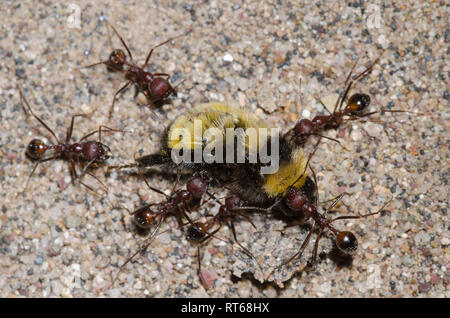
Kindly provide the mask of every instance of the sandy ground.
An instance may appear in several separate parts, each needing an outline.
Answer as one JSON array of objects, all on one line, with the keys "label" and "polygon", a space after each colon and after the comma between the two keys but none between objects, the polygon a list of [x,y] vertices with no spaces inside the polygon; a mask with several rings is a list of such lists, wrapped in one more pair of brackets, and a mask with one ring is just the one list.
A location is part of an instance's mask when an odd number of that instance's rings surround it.
[{"label": "sandy ground", "polygon": [[[5,297],[185,297],[450,297],[448,286],[450,272],[448,218],[448,128],[449,68],[447,63],[450,37],[447,8],[444,1],[375,2],[295,1],[123,1],[86,3],[73,1],[1,1],[0,6],[0,139],[1,143],[0,296]],[[101,124],[128,131],[103,136],[114,155],[107,164],[130,163],[136,150],[145,155],[158,149],[164,127],[179,114],[201,102],[217,100],[246,107],[276,126],[285,129],[291,127],[300,115],[311,118],[324,110],[314,97],[319,96],[329,104],[340,90],[351,67],[358,60],[357,72],[383,52],[382,58],[368,77],[355,85],[354,90],[371,94],[371,110],[392,108],[420,112],[424,115],[391,113],[374,116],[378,121],[358,121],[344,124],[339,130],[326,132],[327,136],[339,139],[346,150],[335,142],[325,140],[311,163],[317,172],[321,202],[344,192],[349,192],[335,215],[375,211],[392,197],[392,201],[381,215],[363,219],[342,221],[336,227],[353,231],[359,238],[360,246],[351,266],[342,266],[326,256],[333,246],[330,238],[322,238],[319,250],[324,256],[314,271],[295,275],[281,286],[271,283],[260,283],[261,274],[239,276],[245,258],[236,246],[213,240],[205,247],[202,266],[214,283],[208,291],[203,288],[197,274],[196,248],[190,244],[174,218],[168,218],[163,226],[164,233],[155,240],[147,252],[126,266],[112,286],[111,280],[128,256],[135,252],[143,238],[136,235],[125,207],[131,210],[163,198],[147,189],[139,177],[115,172],[106,177],[101,168],[96,174],[109,189],[108,196],[101,198],[81,186],[70,184],[68,165],[63,159],[42,164],[35,173],[26,192],[21,194],[33,164],[25,155],[25,147],[34,136],[52,137],[36,120],[23,114],[16,83],[20,84],[34,110],[62,138],[65,134],[72,114],[96,111],[92,117],[75,121],[74,138],[80,138]],[[124,82],[121,74],[108,72],[104,66],[79,71],[79,67],[107,58],[111,50],[104,20],[113,24],[123,36],[138,63],[142,63],[150,47],[192,27],[191,33],[155,50],[148,69],[171,74],[174,86],[184,80],[172,104],[152,113],[148,108],[136,106],[146,101],[131,89],[119,97],[112,120],[108,122],[107,114],[114,93]],[[256,232],[244,221],[237,224],[239,240],[267,265],[276,266],[296,251],[306,236],[306,230],[294,226],[281,237],[282,222],[271,218],[254,218],[258,228]],[[168,172],[150,175],[151,185],[169,192],[175,178]],[[257,106],[272,110],[283,106],[286,110],[267,116]],[[216,212],[219,207],[211,203],[204,206],[198,213]],[[86,176],[83,180],[93,187],[100,188],[95,180]],[[220,233],[220,237],[231,237],[231,231],[225,226]],[[310,258],[313,243],[301,260]],[[113,37],[113,47],[120,47],[119,39]],[[288,276],[301,267],[298,261]],[[247,264],[246,272],[258,271]],[[219,197],[226,194],[216,189]]]}]

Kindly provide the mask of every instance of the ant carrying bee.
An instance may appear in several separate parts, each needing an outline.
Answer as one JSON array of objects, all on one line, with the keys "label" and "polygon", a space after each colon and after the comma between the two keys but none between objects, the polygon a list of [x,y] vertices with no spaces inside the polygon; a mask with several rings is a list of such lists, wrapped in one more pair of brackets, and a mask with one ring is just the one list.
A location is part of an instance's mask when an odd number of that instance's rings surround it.
[{"label": "ant carrying bee", "polygon": [[[154,107],[158,107],[167,102],[167,99],[172,95],[176,96],[176,89],[169,84],[170,75],[166,73],[153,73],[143,70],[148,64],[154,50],[155,49],[168,43],[179,37],[183,36],[190,32],[191,28],[185,33],[171,38],[152,47],[147,55],[143,65],[139,66],[133,61],[133,57],[126,43],[116,29],[111,24],[107,23],[119,39],[128,54],[129,60],[123,49],[113,49],[107,60],[85,66],[82,68],[90,68],[102,64],[106,65],[108,70],[113,71],[122,72],[127,82],[115,92],[109,112],[109,120],[112,116],[117,96],[126,89],[131,84],[135,84],[137,89],[136,96],[140,91],[144,94],[149,104]],[[108,34],[110,45],[112,44],[108,28]]]},{"label": "ant carrying bee", "polygon": [[[104,164],[106,160],[110,158],[110,148],[106,144],[102,143],[102,132],[122,132],[122,130],[114,129],[100,124],[99,129],[89,133],[83,137],[77,142],[71,143],[74,122],[76,117],[86,117],[86,114],[77,114],[72,116],[70,125],[67,131],[66,137],[64,141],[60,140],[49,126],[39,117],[34,113],[30,105],[26,99],[20,87],[17,86],[22,100],[31,114],[54,138],[57,143],[51,144],[47,144],[40,139],[34,139],[27,145],[26,154],[32,161],[37,161],[30,174],[23,192],[27,189],[30,180],[39,164],[45,162],[61,158],[67,159],[69,163],[69,168],[72,178],[72,182],[76,181],[95,193],[97,193],[93,188],[81,181],[82,176],[86,173],[98,181],[101,185],[104,191],[108,192],[106,186],[93,174],[89,170],[90,168],[97,167]],[[81,174],[77,174],[76,163],[84,164]],[[86,140],[98,132],[98,141]],[[47,152],[52,151],[50,155]]]},{"label": "ant carrying bee", "polygon": [[[254,259],[254,256],[237,240],[234,222],[236,216],[239,212],[232,212],[230,208],[240,204],[236,197],[231,197],[226,200],[226,205],[222,205],[217,215],[213,216],[205,223],[193,220],[189,215],[194,207],[201,205],[203,196],[206,194],[217,201],[217,199],[206,190],[212,181],[201,172],[195,174],[187,181],[185,190],[176,190],[179,178],[177,174],[177,181],[172,189],[171,194],[167,195],[163,192],[151,186],[144,175],[138,169],[139,173],[150,190],[165,196],[165,200],[158,203],[147,204],[129,213],[133,216],[133,223],[141,230],[149,232],[146,238],[146,242],[122,264],[117,274],[112,283],[114,283],[122,269],[136,256],[144,251],[149,247],[159,231],[162,224],[169,214],[175,215],[179,220],[179,224],[185,225],[189,225],[186,234],[187,240],[197,245],[198,273],[203,286],[206,286],[202,278],[201,271],[201,264],[200,245],[204,244],[209,238],[216,238],[227,243],[227,241],[216,236],[217,233],[225,222],[230,226],[237,244],[247,255]],[[186,219],[187,223],[181,223],[182,217]],[[246,218],[253,224],[247,216],[243,215]],[[217,223],[218,227],[214,229],[213,228]]]}]

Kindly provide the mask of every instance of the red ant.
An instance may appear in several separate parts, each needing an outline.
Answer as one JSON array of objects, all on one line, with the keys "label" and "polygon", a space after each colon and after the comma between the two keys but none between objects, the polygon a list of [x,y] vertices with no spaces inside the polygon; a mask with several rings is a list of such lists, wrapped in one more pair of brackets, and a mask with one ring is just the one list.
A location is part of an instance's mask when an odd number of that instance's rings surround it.
[{"label": "red ant", "polygon": [[[75,117],[86,116],[86,114],[77,114],[72,116],[71,123],[67,133],[65,141],[61,141],[47,124],[33,112],[20,87],[17,86],[22,100],[25,104],[30,112],[37,121],[49,131],[56,141],[56,144],[47,145],[41,139],[34,139],[27,145],[26,155],[31,159],[37,161],[30,174],[23,192],[25,191],[32,176],[37,167],[40,163],[60,158],[66,158],[69,162],[69,166],[72,177],[72,181],[77,181],[90,190],[96,193],[94,189],[84,183],[80,180],[85,172],[97,180],[103,187],[106,193],[107,191],[106,186],[94,175],[87,170],[88,168],[102,164],[110,157],[110,148],[101,142],[102,129],[109,131],[122,131],[100,125],[98,130],[92,132],[84,136],[77,143],[70,143],[72,135]],[[77,174],[75,162],[85,162],[81,175]],[[89,141],[86,139],[98,132],[99,136],[98,141]],[[52,155],[46,155],[48,150],[53,150]]]},{"label": "red ant", "polygon": [[[322,136],[320,136],[312,151],[309,156],[304,169],[300,175],[288,188],[287,192],[282,196],[276,199],[274,203],[267,208],[238,206],[238,210],[250,210],[267,213],[281,212],[288,217],[301,218],[299,225],[305,224],[309,219],[313,219],[314,223],[297,253],[277,267],[269,274],[267,278],[271,276],[276,269],[289,263],[296,257],[301,256],[309,242],[313,233],[317,230],[319,230],[315,243],[312,260],[309,267],[314,267],[317,261],[317,255],[319,240],[323,233],[328,229],[333,235],[335,244],[338,249],[343,255],[350,256],[354,255],[358,246],[358,241],[355,235],[349,231],[340,231],[331,224],[338,220],[349,219],[357,219],[379,214],[392,199],[387,202],[381,209],[376,212],[363,215],[340,216],[330,220],[326,215],[343,197],[345,193],[338,196],[331,205],[322,215],[318,210],[319,202],[319,196],[317,186],[317,180],[314,170],[310,167],[314,180],[314,190],[316,193],[313,198],[305,193],[302,188],[295,188],[294,186],[305,174],[310,162],[320,143]],[[314,199],[314,203],[309,201]]]},{"label": "red ant", "polygon": [[[372,70],[374,65],[381,59],[381,54],[377,59],[370,64],[365,70],[352,79],[351,76],[357,64],[355,63],[346,79],[344,86],[345,88],[336,102],[333,112],[328,111],[327,107],[319,100],[322,105],[330,114],[328,115],[317,115],[312,120],[306,119],[300,119],[292,130],[296,142],[301,145],[305,143],[309,136],[313,135],[317,135],[320,130],[328,128],[338,128],[344,121],[344,117],[347,116],[347,120],[356,120],[363,117],[367,117],[377,113],[386,112],[407,112],[409,111],[397,110],[386,110],[364,113],[364,111],[370,104],[371,100],[369,95],[361,93],[354,94],[347,99],[350,90],[354,82],[364,78]],[[339,142],[335,139],[323,136],[322,137]],[[344,108],[345,101],[346,103]]]},{"label": "red ant", "polygon": [[[316,175],[311,166],[310,169],[313,175],[316,186],[316,194],[314,203],[308,202],[307,198],[303,192],[291,186],[286,195],[282,199],[284,204],[291,210],[302,214],[302,219],[298,224],[304,224],[310,219],[315,221],[298,252],[273,270],[268,276],[272,275],[275,270],[289,263],[294,259],[302,255],[310,240],[313,233],[317,230],[319,231],[317,235],[314,247],[312,259],[308,264],[308,269],[313,269],[317,263],[318,247],[320,238],[326,230],[330,231],[334,238],[335,245],[340,253],[345,256],[352,256],[356,253],[358,246],[358,241],[355,235],[349,231],[341,231],[337,229],[332,225],[335,221],[347,219],[357,219],[364,218],[378,214],[389,204],[392,199],[385,203],[382,208],[375,212],[362,215],[356,215],[342,216],[331,219],[328,218],[328,212],[341,201],[345,193],[340,194],[326,210],[322,215],[318,210],[319,202],[319,196]],[[320,142],[320,138],[310,156],[303,172],[298,178],[301,178],[309,165],[309,161],[314,154]]]},{"label": "red ant", "polygon": [[[163,42],[158,44],[151,48],[142,66],[135,65],[131,52],[123,39],[113,26],[108,23],[120,40],[128,54],[130,61],[128,61],[124,51],[121,49],[113,49],[109,56],[108,60],[98,62],[84,67],[85,68],[89,68],[101,64],[105,64],[109,70],[123,72],[127,81],[114,95],[109,114],[109,118],[111,118],[114,109],[114,105],[118,94],[122,92],[132,83],[136,84],[137,93],[142,92],[145,96],[149,104],[153,106],[163,103],[172,95],[176,95],[176,91],[169,82],[170,75],[165,73],[153,73],[145,71],[144,68],[147,66],[153,52],[153,50],[179,37],[183,36],[191,30],[190,29],[184,34],[173,37]],[[111,44],[111,39],[109,35],[109,28],[108,31],[108,35]]]},{"label": "red ant", "polygon": [[181,190],[175,191],[179,178],[180,174],[177,175],[177,180],[172,189],[172,195],[167,195],[163,192],[151,186],[138,168],[138,171],[149,189],[165,196],[167,200],[157,203],[147,204],[130,213],[133,217],[134,224],[141,230],[147,231],[153,228],[147,238],[146,243],[125,261],[121,266],[115,278],[113,279],[112,284],[114,283],[122,269],[139,253],[143,252],[149,247],[159,230],[163,222],[170,213],[176,213],[178,216],[185,217],[191,225],[196,225],[189,216],[190,208],[194,203],[202,198],[208,187],[209,181],[200,174],[194,176],[186,183],[186,190]]},{"label": "red ant", "polygon": [[[191,206],[199,202],[206,192],[212,198],[216,198],[206,190],[212,180],[206,176],[206,172],[202,171],[197,172],[186,184],[186,190],[182,190],[174,191],[179,180],[179,173],[177,176],[177,182],[174,184],[171,195],[167,195],[163,192],[149,185],[147,179],[142,175],[138,166],[138,173],[142,176],[148,188],[156,192],[165,196],[167,200],[154,204],[154,203],[145,205],[130,213],[133,217],[134,224],[141,230],[149,230],[153,228],[146,240],[147,242],[122,264],[113,282],[117,279],[119,273],[137,254],[146,250],[158,232],[161,225],[169,213],[175,213],[179,216],[186,218],[188,222],[182,225],[190,224],[187,233],[187,239],[192,242],[199,244],[203,243],[209,238],[213,237],[223,240],[215,235],[220,229],[224,221],[229,223],[237,243],[250,257],[255,258],[249,251],[238,242],[234,225],[234,215],[231,214],[231,209],[243,204],[237,197],[233,196],[226,200],[226,205],[222,205],[219,211],[219,214],[213,217],[212,222],[194,222],[189,215]],[[199,267],[198,272],[201,280],[200,246],[198,246],[198,261]],[[218,223],[219,227],[210,232],[214,224]],[[244,215],[252,224],[254,226],[252,222]]]}]

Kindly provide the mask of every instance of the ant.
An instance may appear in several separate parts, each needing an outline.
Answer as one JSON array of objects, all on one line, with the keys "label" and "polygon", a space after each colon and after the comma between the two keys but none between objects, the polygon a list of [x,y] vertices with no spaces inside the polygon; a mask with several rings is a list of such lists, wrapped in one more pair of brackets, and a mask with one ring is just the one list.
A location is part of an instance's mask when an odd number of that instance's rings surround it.
[{"label": "ant", "polygon": [[[302,145],[305,143],[309,136],[316,135],[339,142],[338,140],[324,136],[318,135],[318,131],[328,128],[337,128],[344,123],[344,117],[347,116],[348,121],[370,116],[377,113],[385,112],[389,112],[393,113],[398,112],[407,112],[409,111],[397,110],[386,110],[364,113],[370,104],[371,100],[369,95],[362,93],[356,93],[347,98],[354,82],[360,80],[368,75],[372,70],[374,65],[378,63],[382,55],[382,54],[377,58],[363,71],[352,79],[352,74],[357,64],[355,63],[347,77],[344,85],[345,89],[339,96],[336,102],[333,112],[330,112],[320,99],[318,100],[329,113],[329,115],[317,115],[312,120],[304,118],[297,122],[292,131],[296,143]],[[344,108],[345,101],[346,103]]]},{"label": "ant", "polygon": [[[321,140],[322,136],[320,136],[312,151],[308,157],[304,170],[299,176],[288,188],[285,194],[276,199],[268,208],[239,206],[239,210],[250,210],[268,213],[281,212],[287,217],[299,218],[295,225],[303,225],[311,218],[314,223],[297,253],[277,267],[266,277],[271,277],[275,270],[289,263],[295,258],[301,256],[308,244],[313,233],[318,230],[319,232],[317,236],[314,248],[312,260],[308,267],[313,268],[317,262],[317,255],[319,240],[323,233],[327,230],[331,232],[334,237],[334,243],[340,253],[345,256],[354,256],[358,247],[358,241],[355,235],[349,231],[342,231],[337,229],[332,225],[336,221],[346,219],[357,219],[364,218],[378,214],[390,203],[391,199],[380,209],[376,212],[363,215],[356,215],[342,216],[331,219],[328,218],[328,212],[341,201],[345,193],[340,194],[322,215],[318,210],[319,202],[319,195],[317,185],[317,180],[315,172],[310,165],[310,161],[317,150]],[[312,198],[304,192],[302,188],[295,188],[294,186],[299,180],[303,178],[309,166],[314,180],[314,190],[315,194]]]},{"label": "ant", "polygon": [[379,214],[392,200],[392,198],[385,203],[378,211],[362,215],[353,215],[341,216],[330,219],[327,214],[340,202],[346,193],[341,194],[335,198],[331,205],[327,208],[323,214],[318,211],[319,201],[319,195],[317,185],[317,179],[314,169],[309,164],[309,160],[315,152],[320,142],[320,138],[309,158],[305,169],[300,177],[305,173],[308,166],[310,167],[316,186],[315,190],[316,194],[314,203],[308,202],[308,199],[303,192],[295,188],[291,185],[286,195],[282,199],[284,204],[291,210],[303,214],[299,215],[302,219],[297,222],[297,225],[303,225],[311,218],[314,222],[300,248],[298,252],[273,270],[268,276],[269,277],[273,274],[275,270],[289,263],[294,259],[301,256],[306,248],[314,232],[318,230],[318,232],[314,246],[312,258],[306,267],[309,270],[314,269],[317,263],[318,248],[320,239],[326,230],[332,233],[334,240],[334,244],[337,248],[338,252],[343,256],[348,257],[355,255],[358,247],[358,241],[356,237],[352,232],[345,230],[341,231],[333,226],[334,221],[349,219],[360,219]]},{"label": "ant", "polygon": [[[153,228],[146,240],[147,242],[125,261],[121,266],[113,282],[114,283],[122,269],[139,253],[143,252],[149,247],[169,213],[175,213],[180,217],[184,217],[188,222],[182,225],[190,224],[187,233],[187,239],[192,242],[199,244],[204,243],[207,239],[212,237],[223,240],[215,235],[220,229],[224,222],[228,222],[232,230],[237,243],[250,257],[255,258],[247,249],[238,242],[234,225],[234,219],[230,211],[243,203],[235,196],[226,199],[226,206],[222,205],[218,214],[212,218],[212,222],[194,222],[188,214],[191,212],[190,207],[199,202],[206,193],[212,198],[216,198],[206,190],[212,181],[212,178],[208,178],[205,171],[197,171],[193,176],[186,184],[186,190],[182,190],[174,191],[180,178],[178,173],[177,180],[172,189],[172,195],[167,195],[163,192],[151,186],[138,167],[138,171],[148,188],[167,197],[164,201],[157,203],[147,204],[130,213],[133,217],[133,223],[141,230],[147,231]],[[198,246],[198,261],[199,267],[198,272],[203,285],[201,273],[200,250],[200,246]],[[218,223],[219,227],[211,232],[212,226]],[[252,224],[254,226],[252,222],[244,215]]]},{"label": "ant", "polygon": [[[76,143],[70,143],[73,131],[74,121],[76,117],[87,116],[86,114],[77,114],[72,116],[71,123],[67,133],[65,141],[61,141],[54,132],[42,119],[35,115],[30,105],[26,99],[20,87],[17,86],[22,100],[25,104],[32,115],[56,140],[56,144],[52,144],[48,145],[40,139],[33,139],[28,145],[26,151],[26,155],[31,159],[38,162],[34,166],[29,176],[23,192],[27,189],[30,180],[37,167],[40,163],[60,158],[65,158],[69,161],[69,165],[72,181],[76,180],[91,191],[97,193],[93,188],[87,185],[80,180],[85,172],[97,180],[102,186],[105,192],[108,192],[105,185],[93,174],[86,170],[89,168],[100,165],[110,158],[110,148],[101,142],[102,131],[122,131],[100,125],[98,130],[89,133],[83,137]],[[76,172],[75,162],[85,163],[80,175]],[[97,133],[99,137],[98,141],[89,141],[86,139]],[[54,151],[49,155],[45,154],[50,150]]]},{"label": "ant", "polygon": [[[107,60],[98,62],[82,68],[89,68],[101,64],[107,65],[108,70],[122,72],[127,81],[114,95],[112,103],[110,107],[109,115],[109,119],[111,119],[117,95],[124,91],[130,84],[134,83],[137,89],[136,96],[140,91],[144,94],[149,104],[155,107],[160,106],[172,95],[176,96],[176,91],[169,82],[170,75],[165,73],[153,73],[143,70],[148,64],[154,50],[155,49],[168,43],[169,42],[190,32],[191,28],[185,33],[171,38],[152,47],[147,56],[143,65],[139,66],[134,62],[131,52],[122,37],[118,32],[111,24],[107,23],[118,37],[125,49],[130,60],[128,60],[125,52],[121,49],[113,49]],[[108,35],[111,46],[112,44],[108,28]]]},{"label": "ant", "polygon": [[165,200],[158,203],[147,204],[129,213],[133,216],[133,222],[139,230],[148,231],[153,227],[153,229],[148,236],[145,244],[141,247],[122,264],[116,276],[111,283],[113,284],[122,270],[138,253],[142,253],[149,247],[169,213],[174,213],[181,217],[185,217],[191,225],[196,225],[189,216],[190,211],[190,207],[200,200],[206,192],[210,180],[204,177],[201,172],[191,178],[186,184],[186,190],[182,190],[174,191],[179,181],[180,174],[177,175],[177,180],[172,188],[171,195],[167,195],[163,192],[151,186],[139,168],[138,172],[141,176],[149,189],[165,196]]}]

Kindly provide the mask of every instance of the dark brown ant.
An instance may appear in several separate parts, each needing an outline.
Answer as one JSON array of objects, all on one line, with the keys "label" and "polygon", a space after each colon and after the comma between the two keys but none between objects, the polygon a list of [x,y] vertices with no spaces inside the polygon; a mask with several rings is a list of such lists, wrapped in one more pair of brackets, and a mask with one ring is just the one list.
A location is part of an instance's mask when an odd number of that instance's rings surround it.
[{"label": "dark brown ant", "polygon": [[169,84],[170,75],[165,73],[152,73],[144,70],[148,63],[154,50],[155,49],[166,44],[171,41],[188,33],[192,29],[189,29],[186,33],[170,38],[163,42],[158,44],[151,48],[147,56],[143,65],[139,66],[133,61],[133,57],[126,43],[116,29],[108,23],[108,24],[119,38],[127,53],[130,60],[127,60],[127,57],[125,53],[122,49],[113,49],[108,59],[83,67],[88,68],[101,64],[106,65],[109,71],[118,71],[124,73],[125,77],[128,81],[115,93],[112,102],[109,113],[109,118],[111,118],[114,110],[114,105],[118,94],[124,91],[130,84],[134,83],[137,89],[137,93],[142,92],[150,105],[156,107],[165,103],[167,99],[172,95],[176,96],[176,89]]},{"label": "dark brown ant", "polygon": [[[71,123],[67,133],[65,141],[61,141],[47,124],[33,112],[20,87],[17,86],[22,100],[25,104],[32,115],[55,138],[56,144],[47,145],[41,139],[33,139],[28,145],[26,151],[26,155],[31,159],[38,162],[34,166],[29,176],[23,192],[27,189],[30,180],[37,167],[40,163],[60,158],[66,158],[69,162],[69,167],[73,182],[76,180],[91,191],[97,193],[95,190],[81,181],[82,176],[86,173],[96,179],[102,186],[105,192],[108,192],[105,185],[93,174],[88,171],[88,168],[103,164],[110,156],[110,148],[101,142],[102,131],[122,131],[100,125],[98,130],[91,132],[83,137],[77,143],[70,143],[73,131],[74,121],[76,117],[87,116],[86,114],[77,114],[72,116]],[[81,174],[78,176],[75,165],[76,162],[84,164]],[[97,133],[99,137],[98,141],[89,141],[86,139]],[[47,155],[48,150],[52,150],[51,154]]]},{"label": "dark brown ant", "polygon": [[389,110],[375,111],[367,113],[363,112],[369,107],[371,100],[369,95],[362,93],[357,93],[352,95],[347,99],[350,90],[351,90],[353,83],[363,78],[369,74],[375,65],[379,62],[381,55],[372,62],[365,70],[353,78],[351,78],[353,71],[357,64],[355,63],[346,79],[344,86],[345,88],[336,102],[333,112],[328,111],[327,107],[319,100],[322,105],[329,113],[329,115],[317,115],[312,120],[308,119],[300,119],[292,130],[293,135],[296,142],[301,145],[305,143],[309,136],[316,135],[339,142],[338,140],[331,138],[319,135],[318,132],[328,128],[337,128],[344,123],[344,118],[348,121],[370,116],[377,113],[385,112],[389,112],[393,113],[398,112],[407,112],[409,111],[397,110]]},{"label": "dark brown ant", "polygon": [[203,176],[201,172],[193,176],[186,184],[186,190],[181,190],[175,191],[180,175],[177,175],[177,180],[172,189],[172,195],[167,195],[163,192],[151,186],[138,168],[138,171],[149,189],[165,196],[165,200],[158,203],[147,204],[129,213],[133,216],[133,223],[141,230],[151,231],[146,239],[146,243],[142,246],[123,263],[112,283],[113,284],[124,267],[138,254],[143,252],[149,247],[159,230],[163,222],[170,213],[172,213],[181,218],[183,217],[189,222],[187,223],[195,226],[194,221],[190,218],[189,214],[191,210],[191,206],[200,200],[206,192],[210,181]]},{"label": "dark brown ant", "polygon": [[[338,250],[343,256],[350,257],[356,253],[358,246],[358,241],[355,235],[349,231],[342,231],[337,229],[332,225],[335,221],[347,219],[357,219],[364,218],[378,214],[389,204],[392,198],[387,202],[376,212],[370,213],[363,215],[354,215],[342,216],[331,219],[328,216],[328,212],[336,206],[342,199],[345,193],[340,194],[326,210],[322,215],[318,210],[319,202],[319,196],[316,175],[312,167],[310,167],[316,186],[316,194],[314,203],[308,202],[307,198],[303,192],[291,186],[286,194],[282,199],[284,204],[292,211],[298,212],[301,219],[297,224],[301,225],[306,223],[311,218],[314,222],[307,236],[301,246],[298,252],[273,270],[268,276],[272,275],[275,270],[289,263],[294,259],[302,255],[310,240],[314,232],[318,230],[313,252],[312,260],[308,264],[307,269],[313,269],[317,263],[318,247],[320,238],[325,231],[331,232],[334,238],[334,243]],[[320,138],[314,150],[310,155],[305,170],[299,178],[301,178],[309,165],[309,161],[314,154],[320,142]]]}]

